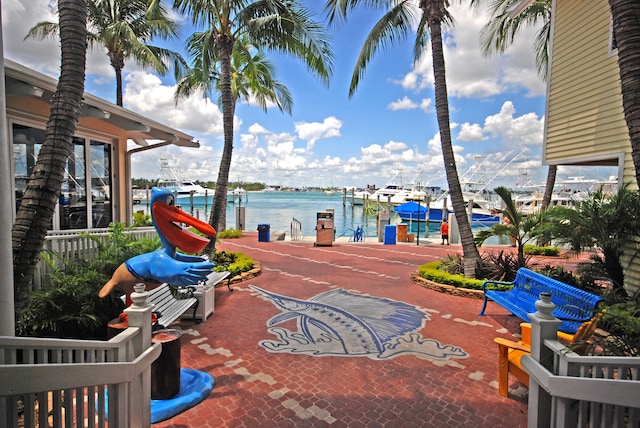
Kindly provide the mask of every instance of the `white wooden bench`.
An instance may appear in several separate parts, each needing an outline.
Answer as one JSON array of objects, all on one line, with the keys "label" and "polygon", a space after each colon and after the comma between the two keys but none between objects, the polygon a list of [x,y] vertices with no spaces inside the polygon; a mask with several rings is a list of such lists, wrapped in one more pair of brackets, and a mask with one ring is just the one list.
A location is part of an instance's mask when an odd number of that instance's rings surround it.
[{"label": "white wooden bench", "polygon": [[193,307],[193,319],[195,320],[196,311],[199,303],[197,298],[194,295],[195,287],[178,287],[172,286],[166,283],[164,283],[158,287],[149,291],[147,302],[154,305],[154,311],[157,315],[157,326],[168,326],[188,310]]},{"label": "white wooden bench", "polygon": [[231,280],[229,271],[223,271],[221,272],[213,272],[209,274],[205,283],[205,286],[210,287],[215,287],[219,283],[226,279],[227,279],[227,286],[230,292],[234,290],[230,286],[230,280]]}]

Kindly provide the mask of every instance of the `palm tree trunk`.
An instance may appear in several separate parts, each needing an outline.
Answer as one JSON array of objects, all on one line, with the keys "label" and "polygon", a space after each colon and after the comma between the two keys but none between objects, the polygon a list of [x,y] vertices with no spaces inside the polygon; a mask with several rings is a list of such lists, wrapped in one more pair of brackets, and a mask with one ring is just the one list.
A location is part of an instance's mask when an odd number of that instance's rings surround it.
[{"label": "palm tree trunk", "polygon": [[[231,55],[233,51],[233,41],[224,36],[220,36],[216,41],[216,46],[219,53],[221,71],[220,82],[220,89],[222,102],[224,147],[217,180],[213,206],[209,222],[217,232],[226,229],[226,214],[228,183],[233,147],[233,135],[234,131],[233,122],[236,101],[232,91],[231,80]],[[215,240],[212,240],[205,250],[210,254],[215,253]]]},{"label": "palm tree trunk", "polygon": [[464,259],[464,273],[466,277],[474,277],[479,257],[479,253],[475,244],[469,221],[467,215],[453,151],[450,128],[445,63],[443,52],[441,25],[441,21],[436,19],[429,22],[432,51],[435,88],[436,112],[440,133],[442,149],[450,195],[460,234]]},{"label": "palm tree trunk", "polygon": [[638,94],[640,90],[640,51],[638,47],[640,43],[640,3],[636,0],[609,0],[613,23],[613,28],[618,50],[618,61],[621,83],[622,98],[625,117],[629,131],[632,153],[632,157],[635,169],[636,180],[640,188],[640,98]]},{"label": "palm tree trunk", "polygon": [[27,292],[39,254],[43,247],[44,239],[49,228],[60,192],[67,160],[72,152],[72,139],[76,129],[84,88],[87,41],[86,34],[87,0],[58,0],[61,47],[61,72],[46,128],[46,135],[21,203],[12,232],[15,296],[17,313],[24,307],[27,300]]},{"label": "palm tree trunk", "polygon": [[550,204],[556,179],[557,171],[557,165],[549,165],[547,179],[544,193],[543,198],[541,205],[541,210],[545,210]]}]

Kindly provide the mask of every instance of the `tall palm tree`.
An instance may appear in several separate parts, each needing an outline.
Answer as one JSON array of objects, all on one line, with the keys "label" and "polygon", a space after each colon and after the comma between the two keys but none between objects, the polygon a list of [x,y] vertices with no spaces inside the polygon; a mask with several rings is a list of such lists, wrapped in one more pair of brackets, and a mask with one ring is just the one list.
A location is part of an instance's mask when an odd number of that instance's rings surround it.
[{"label": "tall palm tree", "polygon": [[57,199],[60,194],[67,160],[72,152],[72,139],[76,128],[84,90],[86,53],[87,45],[86,26],[87,0],[58,0],[58,6],[61,47],[61,69],[59,81],[52,103],[50,117],[47,123],[45,138],[16,216],[12,231],[13,260],[16,309],[18,313],[24,307],[27,300],[28,285],[32,277],[49,225],[52,220]]},{"label": "tall palm tree", "polygon": [[372,56],[382,47],[408,38],[415,17],[420,17],[417,26],[414,47],[414,60],[418,61],[425,50],[429,38],[431,42],[434,75],[436,112],[440,133],[441,143],[449,191],[460,234],[464,258],[464,274],[468,277],[474,277],[479,256],[466,210],[452,145],[445,64],[443,52],[442,26],[453,23],[447,10],[448,0],[419,0],[417,6],[415,0],[399,0],[395,3],[384,0],[327,0],[326,9],[331,22],[339,16],[346,17],[348,11],[356,8],[360,3],[377,10],[387,10],[371,30],[360,52],[352,77],[349,92],[350,96],[353,95]]},{"label": "tall palm tree", "polygon": [[[116,105],[123,106],[123,98],[122,72],[126,59],[131,59],[143,67],[150,67],[162,75],[168,73],[171,64],[177,72],[187,65],[179,54],[167,49],[149,44],[153,38],[170,39],[177,37],[178,25],[169,18],[168,14],[161,0],[88,0],[88,17],[89,29],[87,33],[89,46],[100,45],[105,47],[116,77]],[[40,22],[30,29],[25,38],[38,38],[55,37],[58,33],[58,24],[50,22]]]},{"label": "tall palm tree", "polygon": [[[225,224],[229,171],[232,157],[233,145],[233,120],[237,99],[234,95],[232,73],[232,58],[239,40],[245,38],[247,44],[264,51],[271,50],[285,53],[302,60],[311,72],[326,82],[331,74],[333,58],[324,28],[312,19],[309,11],[296,2],[285,0],[259,0],[255,1],[219,0],[175,0],[174,7],[181,13],[190,17],[194,25],[205,28],[202,32],[193,34],[190,39],[190,44],[200,44],[202,49],[199,55],[200,66],[203,71],[217,77],[216,87],[219,91],[223,117],[224,147],[217,180],[213,207],[210,218],[210,224],[217,230],[224,230]],[[208,252],[214,248],[215,243],[211,243]]]},{"label": "tall palm tree", "polygon": [[[235,104],[239,99],[254,102],[266,112],[271,102],[282,112],[291,113],[292,105],[292,96],[288,88],[281,82],[274,79],[275,70],[263,52],[250,45],[244,36],[235,42],[233,52],[231,56],[231,89],[235,108]],[[216,60],[211,64],[212,69],[204,69],[202,56],[203,44],[206,40],[206,35],[202,33],[196,33],[188,39],[187,50],[193,59],[193,65],[179,81],[177,86],[175,95],[176,101],[197,92],[205,94],[218,93],[218,103],[222,104],[221,96],[222,92],[220,62]],[[210,222],[219,226],[226,224],[226,205],[218,217],[214,219],[215,201],[211,216]],[[230,158],[224,170],[218,174],[228,177],[230,165]],[[216,192],[226,196],[226,191],[222,192],[220,185],[220,179],[216,186]],[[215,248],[214,242],[208,250]]]},{"label": "tall palm tree", "polygon": [[628,127],[637,184],[640,188],[640,98],[637,94],[640,94],[640,3],[636,0],[609,0],[612,18],[613,30],[618,53],[618,62],[620,75],[622,98],[625,118]]},{"label": "tall palm tree", "polygon": [[[523,10],[514,16],[512,12],[512,7],[522,0],[496,0],[489,3],[489,20],[481,30],[481,45],[482,51],[485,56],[504,53],[513,43],[519,31],[524,28],[541,24],[541,28],[537,32],[533,42],[533,46],[536,57],[537,73],[543,80],[547,82],[550,43],[551,39],[551,22],[552,0],[534,0]],[[550,204],[557,173],[557,165],[549,165],[545,189],[541,205],[543,210]],[[472,6],[479,8],[485,6],[488,0],[471,0]]]}]

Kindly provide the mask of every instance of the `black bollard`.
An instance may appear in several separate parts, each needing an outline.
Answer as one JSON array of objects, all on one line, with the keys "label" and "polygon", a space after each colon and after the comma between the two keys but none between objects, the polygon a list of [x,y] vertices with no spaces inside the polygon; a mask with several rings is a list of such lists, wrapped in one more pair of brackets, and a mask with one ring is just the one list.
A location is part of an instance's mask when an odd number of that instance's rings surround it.
[{"label": "black bollard", "polygon": [[181,338],[182,332],[172,329],[164,329],[153,332],[152,343],[161,343],[162,349],[161,354],[156,361],[153,362],[151,368],[151,398],[154,400],[165,400],[173,397],[180,392]]}]

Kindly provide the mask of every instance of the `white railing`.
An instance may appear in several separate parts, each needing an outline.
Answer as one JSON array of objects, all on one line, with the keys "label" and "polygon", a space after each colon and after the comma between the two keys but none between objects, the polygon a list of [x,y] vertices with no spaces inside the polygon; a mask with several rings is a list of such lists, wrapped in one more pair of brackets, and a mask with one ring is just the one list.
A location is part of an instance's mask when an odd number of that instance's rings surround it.
[{"label": "white railing", "polygon": [[537,305],[539,311],[530,315],[532,324],[531,335],[531,355],[522,357],[521,364],[530,377],[529,386],[528,427],[632,427],[636,428],[640,426],[640,357],[586,356],[579,356],[557,341],[556,329],[561,322],[550,315],[553,307],[547,308]]},{"label": "white railing", "polygon": [[109,341],[96,341],[11,337],[0,337],[0,426],[10,428],[19,427],[129,427],[133,428],[150,426],[151,416],[151,365],[161,354],[161,344],[151,344],[151,307],[146,305],[147,292],[131,293],[135,303],[124,311],[128,314],[129,327]]},{"label": "white railing", "polygon": [[[98,257],[98,243],[93,239],[84,234],[89,234],[95,237],[102,243],[106,243],[110,234],[109,229],[76,229],[72,230],[49,231],[45,239],[43,251],[52,251],[56,253],[65,261],[72,261],[80,259],[90,260]],[[52,268],[43,260],[40,260],[35,269],[32,284],[33,290],[38,290],[48,283],[48,278],[53,272]],[[158,235],[154,227],[144,227],[124,231],[124,233],[136,236],[138,239],[143,238],[152,238]]]},{"label": "white railing", "polygon": [[293,241],[297,241],[302,240],[302,235],[301,228],[302,230],[302,225],[300,221],[294,218],[292,218],[291,225],[290,224],[291,234],[291,240]]}]

